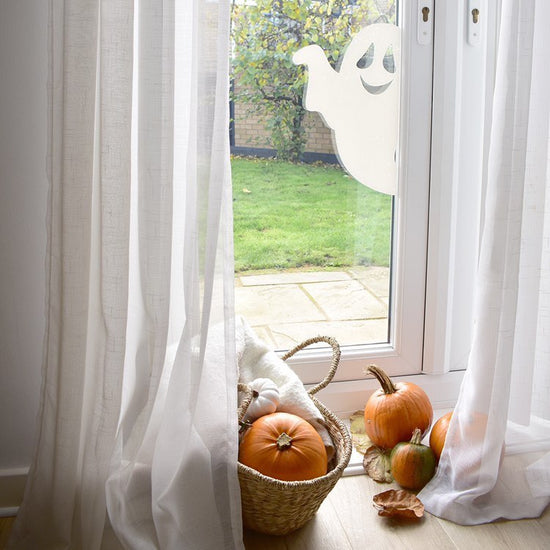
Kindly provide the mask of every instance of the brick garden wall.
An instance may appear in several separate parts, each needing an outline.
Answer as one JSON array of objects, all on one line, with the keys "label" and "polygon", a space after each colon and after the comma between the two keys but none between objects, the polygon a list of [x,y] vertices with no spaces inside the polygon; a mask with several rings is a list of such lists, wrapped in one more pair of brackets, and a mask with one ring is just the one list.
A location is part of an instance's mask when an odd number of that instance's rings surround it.
[{"label": "brick garden wall", "polygon": [[[240,103],[234,103],[234,134],[236,147],[255,148],[263,148],[272,149],[273,145],[271,141],[269,133],[265,130],[265,119],[257,115],[250,115],[247,110],[247,105]],[[332,142],[331,131],[324,124],[318,113],[307,112],[304,122],[308,138],[306,144],[306,151],[314,153],[334,154]]]},{"label": "brick garden wall", "polygon": [[[253,149],[272,150],[273,146],[269,133],[266,129],[265,118],[254,114],[250,114],[248,104],[241,102],[233,102],[233,109],[234,147],[238,151]],[[318,113],[307,112],[304,123],[307,132],[306,153],[312,153],[320,157],[327,157],[327,161],[334,156],[334,151],[330,129],[326,127]]]},{"label": "brick garden wall", "polygon": [[326,127],[321,117],[318,113],[313,113],[307,112],[305,121],[308,139],[306,143],[306,151],[311,152],[334,154],[331,130]]}]

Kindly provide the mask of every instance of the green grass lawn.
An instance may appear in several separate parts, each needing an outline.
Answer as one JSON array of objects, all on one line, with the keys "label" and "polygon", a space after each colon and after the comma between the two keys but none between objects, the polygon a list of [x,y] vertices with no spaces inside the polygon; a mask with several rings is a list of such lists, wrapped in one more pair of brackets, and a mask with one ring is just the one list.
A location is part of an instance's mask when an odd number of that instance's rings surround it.
[{"label": "green grass lawn", "polygon": [[358,183],[337,166],[298,164],[269,159],[232,158],[235,262],[235,272],[250,270],[300,268],[304,267],[329,268],[357,265],[389,266],[391,223],[391,197],[373,191]]}]

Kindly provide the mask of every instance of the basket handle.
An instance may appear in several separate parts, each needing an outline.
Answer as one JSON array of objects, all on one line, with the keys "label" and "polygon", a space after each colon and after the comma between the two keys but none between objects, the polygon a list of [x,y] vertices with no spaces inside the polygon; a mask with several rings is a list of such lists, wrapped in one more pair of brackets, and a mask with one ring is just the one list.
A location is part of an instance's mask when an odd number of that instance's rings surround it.
[{"label": "basket handle", "polygon": [[239,392],[244,392],[245,395],[238,409],[238,421],[241,422],[252,400],[253,396],[253,392],[251,388],[246,384],[242,383],[238,383],[237,387]]},{"label": "basket handle", "polygon": [[334,338],[326,336],[317,336],[304,341],[286,353],[281,359],[285,361],[299,351],[310,345],[320,342],[327,342],[332,348],[332,357],[330,369],[323,380],[319,384],[308,390],[308,395],[313,395],[328,385],[332,380],[336,372],[340,359],[341,353],[339,344]]}]

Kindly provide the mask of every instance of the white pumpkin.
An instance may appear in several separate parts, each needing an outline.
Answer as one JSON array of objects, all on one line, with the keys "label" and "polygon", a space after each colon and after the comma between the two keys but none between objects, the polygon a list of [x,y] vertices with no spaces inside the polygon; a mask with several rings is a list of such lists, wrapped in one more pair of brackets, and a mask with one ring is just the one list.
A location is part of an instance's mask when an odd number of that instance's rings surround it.
[{"label": "white pumpkin", "polygon": [[249,384],[253,394],[252,399],[243,420],[248,421],[253,421],[262,416],[275,412],[279,404],[279,391],[277,386],[270,378],[257,378]]}]

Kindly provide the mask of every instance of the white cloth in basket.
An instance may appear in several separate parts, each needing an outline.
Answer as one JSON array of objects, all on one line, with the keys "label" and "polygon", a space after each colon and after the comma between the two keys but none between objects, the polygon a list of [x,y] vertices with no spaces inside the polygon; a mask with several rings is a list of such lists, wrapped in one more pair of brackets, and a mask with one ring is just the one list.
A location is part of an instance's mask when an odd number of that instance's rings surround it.
[{"label": "white cloth in basket", "polygon": [[239,382],[247,384],[258,378],[269,378],[278,386],[280,401],[278,411],[292,413],[305,419],[318,431],[325,445],[329,462],[335,454],[334,445],[326,426],[322,415],[309,396],[297,374],[264,343],[254,332],[243,317],[238,317],[236,321],[236,347],[239,370]]}]

